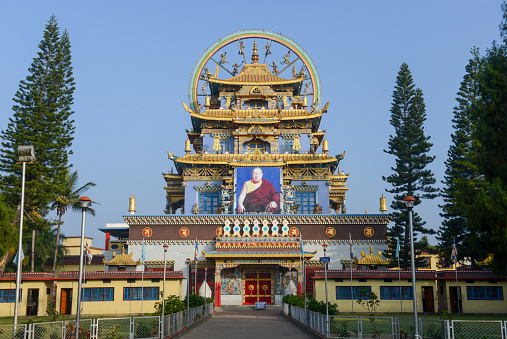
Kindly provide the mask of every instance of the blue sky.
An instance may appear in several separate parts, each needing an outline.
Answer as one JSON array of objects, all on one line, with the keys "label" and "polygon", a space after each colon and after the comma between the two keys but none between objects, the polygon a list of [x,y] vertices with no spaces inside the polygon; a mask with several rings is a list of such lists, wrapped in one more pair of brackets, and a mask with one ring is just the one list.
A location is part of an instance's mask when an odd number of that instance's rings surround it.
[{"label": "blue sky", "polygon": [[[190,118],[180,102],[188,100],[188,80],[196,61],[208,46],[221,37],[241,29],[265,29],[281,33],[295,41],[311,56],[318,69],[323,88],[323,103],[330,101],[329,112],[323,117],[321,128],[326,129],[331,154],[347,153],[339,168],[349,174],[347,201],[348,213],[378,213],[380,195],[384,193],[391,200],[385,189],[389,187],[381,178],[390,174],[395,159],[383,152],[393,128],[389,124],[392,95],[396,76],[402,63],[408,63],[416,85],[423,91],[427,108],[426,131],[434,145],[430,153],[437,157],[431,166],[439,186],[444,174],[447,152],[450,142],[452,111],[459,86],[473,45],[483,51],[499,38],[498,25],[501,18],[500,0],[479,1],[446,1],[257,1],[253,2],[155,1],[4,1],[0,3],[0,39],[2,46],[0,57],[0,129],[4,130],[12,113],[12,99],[32,60],[36,55],[45,25],[51,14],[55,15],[62,29],[66,28],[70,34],[76,83],[74,114],[76,130],[71,161],[79,173],[81,184],[91,180],[98,185],[86,194],[102,205],[96,206],[97,216],[87,218],[87,237],[96,235],[95,246],[103,246],[104,235],[96,230],[109,222],[122,222],[122,216],[128,213],[128,200],[132,193],[137,199],[137,214],[160,215],[166,207],[163,174],[171,169],[173,163],[167,159],[167,150],[180,156],[184,154],[185,129],[191,129]],[[419,204],[417,211],[432,229],[438,229],[441,222],[438,205],[442,200],[436,199]],[[81,216],[70,212],[65,217],[64,233],[69,236],[79,235]]]}]

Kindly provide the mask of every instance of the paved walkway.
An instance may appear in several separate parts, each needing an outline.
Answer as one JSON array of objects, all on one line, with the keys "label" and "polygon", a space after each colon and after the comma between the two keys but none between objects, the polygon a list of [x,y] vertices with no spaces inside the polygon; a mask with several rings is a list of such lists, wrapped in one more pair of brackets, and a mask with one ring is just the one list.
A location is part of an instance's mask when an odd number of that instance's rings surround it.
[{"label": "paved walkway", "polygon": [[280,315],[280,311],[251,311],[229,312],[222,311],[215,313],[212,318],[197,326],[179,338],[185,339],[208,339],[239,338],[243,339],[254,338],[258,339],[279,338],[305,339],[312,338],[312,336]]}]

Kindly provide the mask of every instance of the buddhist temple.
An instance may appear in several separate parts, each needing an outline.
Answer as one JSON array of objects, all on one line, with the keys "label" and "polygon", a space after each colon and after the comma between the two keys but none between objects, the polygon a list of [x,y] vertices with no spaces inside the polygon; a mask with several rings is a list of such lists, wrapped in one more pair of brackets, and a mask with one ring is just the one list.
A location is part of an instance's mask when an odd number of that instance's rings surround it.
[{"label": "buddhist temple", "polygon": [[[386,214],[346,214],[347,174],[338,167],[345,158],[345,151],[332,153],[325,132],[321,125],[326,114],[334,114],[329,102],[323,104],[321,84],[317,69],[307,52],[292,40],[280,34],[264,30],[246,30],[232,33],[216,41],[199,58],[191,74],[188,102],[184,101],[180,111],[188,115],[190,126],[186,131],[187,139],[181,141],[181,145],[170,145],[168,156],[172,169],[165,174],[166,206],[165,215],[151,216],[136,214],[135,201],[130,200],[129,215],[124,216],[125,224],[102,228],[106,235],[105,267],[109,270],[163,270],[164,244],[170,245],[165,256],[171,270],[182,271],[186,279],[183,294],[196,293],[204,281],[210,286],[216,305],[238,305],[258,302],[279,303],[288,286],[296,286],[299,292],[313,293],[313,271],[322,269],[323,244],[328,244],[327,253],[331,260],[330,268],[341,268],[342,260],[350,257],[352,245],[355,251],[383,252],[387,247],[386,229],[390,216]],[[120,255],[128,264],[118,265]],[[120,249],[127,254],[114,254]],[[171,126],[176,129],[186,126]]]}]

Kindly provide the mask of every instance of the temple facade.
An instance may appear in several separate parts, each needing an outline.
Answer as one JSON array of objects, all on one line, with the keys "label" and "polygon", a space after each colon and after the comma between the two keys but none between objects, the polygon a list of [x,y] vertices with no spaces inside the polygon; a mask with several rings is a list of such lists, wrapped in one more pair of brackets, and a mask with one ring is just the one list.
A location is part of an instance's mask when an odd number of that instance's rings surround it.
[{"label": "temple facade", "polygon": [[[108,270],[163,270],[164,259],[169,270],[182,271],[186,279],[185,293],[196,293],[203,282],[207,282],[217,306],[231,304],[252,304],[261,300],[271,304],[279,303],[284,294],[294,290],[313,293],[312,271],[322,269],[323,244],[328,245],[326,255],[331,258],[330,268],[341,268],[350,261],[352,251],[384,251],[387,245],[386,228],[390,218],[384,214],[348,214],[345,203],[347,174],[338,168],[346,153],[331,155],[325,131],[321,129],[321,121],[325,113],[331,114],[328,103],[322,105],[322,91],[317,70],[310,57],[297,43],[280,34],[263,30],[248,30],[233,33],[220,39],[210,46],[198,60],[190,78],[188,105],[185,101],[182,109],[189,117],[192,129],[186,131],[187,139],[181,144],[183,152],[179,153],[173,149],[167,154],[175,169],[163,174],[166,184],[166,214],[158,216],[137,215],[131,205],[132,214],[124,217],[126,225],[112,225],[103,229],[106,234],[105,264]],[[120,263],[112,257],[122,250],[131,256],[129,263]]]}]

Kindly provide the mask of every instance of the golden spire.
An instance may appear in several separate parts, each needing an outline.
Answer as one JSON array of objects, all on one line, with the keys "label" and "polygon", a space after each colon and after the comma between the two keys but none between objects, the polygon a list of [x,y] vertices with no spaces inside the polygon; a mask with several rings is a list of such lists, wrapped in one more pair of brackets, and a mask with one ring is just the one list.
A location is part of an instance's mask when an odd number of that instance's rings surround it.
[{"label": "golden spire", "polygon": [[329,152],[328,140],[326,139],[325,138],[322,144],[322,150],[324,154],[327,154],[328,150]]},{"label": "golden spire", "polygon": [[190,140],[187,138],[185,142],[185,150],[186,154],[189,154],[191,151],[191,147]]},{"label": "golden spire", "polygon": [[208,107],[210,106],[210,98],[211,97],[207,96],[205,98],[205,105],[203,106]]},{"label": "golden spire", "polygon": [[257,53],[257,45],[255,40],[254,42],[253,53],[251,59],[252,59],[252,63],[258,63],[259,57]]},{"label": "golden spire", "polygon": [[136,210],[136,200],[133,195],[133,193],[131,198],[129,198],[129,210],[130,214],[132,214],[133,215]]},{"label": "golden spire", "polygon": [[382,193],[382,197],[380,199],[380,211],[383,215],[387,210],[386,203],[386,199],[383,195]]}]

